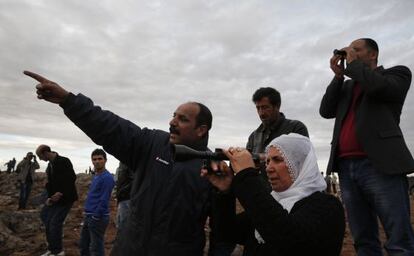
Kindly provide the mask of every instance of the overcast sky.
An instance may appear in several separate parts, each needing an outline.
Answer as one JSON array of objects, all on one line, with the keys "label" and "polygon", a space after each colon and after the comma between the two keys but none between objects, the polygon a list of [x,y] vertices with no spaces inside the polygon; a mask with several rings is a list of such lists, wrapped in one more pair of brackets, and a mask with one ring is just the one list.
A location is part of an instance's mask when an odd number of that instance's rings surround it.
[{"label": "overcast sky", "polygon": [[[36,99],[35,82],[22,74],[23,69],[39,73],[74,93],[82,93],[92,98],[96,104],[134,122],[139,126],[167,130],[172,113],[181,102],[200,101],[211,109],[214,117],[209,147],[245,146],[248,136],[260,123],[251,99],[253,92],[261,86],[271,86],[280,91],[282,96],[281,110],[287,118],[300,120],[306,124],[317,152],[320,168],[326,169],[334,120],[321,119],[318,112],[320,101],[333,75],[328,65],[333,49],[344,47],[356,38],[371,37],[378,42],[380,50],[379,63],[386,68],[395,65],[405,65],[414,70],[414,0],[328,1],[317,0],[263,1],[207,1],[185,0],[153,1],[75,0],[67,1],[45,0],[0,0],[0,168],[5,169],[4,163],[14,157],[19,161],[29,151],[34,151],[39,144],[48,144],[54,150],[71,159],[78,173],[91,166],[90,154],[96,145],[64,116],[61,107]],[[401,119],[401,126],[410,150],[414,153],[414,117],[407,113],[414,112],[413,88],[407,96]],[[110,171],[115,171],[119,161],[109,157],[107,166]],[[41,170],[47,165],[42,161]]]}]

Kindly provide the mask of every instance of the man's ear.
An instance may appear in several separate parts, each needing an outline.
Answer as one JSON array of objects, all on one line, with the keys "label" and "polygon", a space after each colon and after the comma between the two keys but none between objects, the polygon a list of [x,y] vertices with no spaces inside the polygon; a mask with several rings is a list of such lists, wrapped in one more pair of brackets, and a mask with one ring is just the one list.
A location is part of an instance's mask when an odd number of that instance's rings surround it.
[{"label": "man's ear", "polygon": [[371,50],[370,53],[370,59],[375,61],[376,59],[377,61],[378,56],[378,52],[377,51]]},{"label": "man's ear", "polygon": [[197,127],[197,134],[199,137],[203,137],[208,131],[208,129],[207,125],[199,125],[201,126]]}]

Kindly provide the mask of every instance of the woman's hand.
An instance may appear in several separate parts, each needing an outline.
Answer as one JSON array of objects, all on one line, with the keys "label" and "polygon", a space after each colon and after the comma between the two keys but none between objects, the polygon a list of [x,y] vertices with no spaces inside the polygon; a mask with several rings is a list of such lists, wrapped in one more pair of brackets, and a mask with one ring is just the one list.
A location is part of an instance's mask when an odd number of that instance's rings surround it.
[{"label": "woman's hand", "polygon": [[231,147],[227,150],[223,150],[224,154],[228,157],[231,163],[231,166],[233,170],[236,174],[242,170],[249,168],[254,168],[255,166],[252,156],[249,151],[243,148],[238,148]]}]

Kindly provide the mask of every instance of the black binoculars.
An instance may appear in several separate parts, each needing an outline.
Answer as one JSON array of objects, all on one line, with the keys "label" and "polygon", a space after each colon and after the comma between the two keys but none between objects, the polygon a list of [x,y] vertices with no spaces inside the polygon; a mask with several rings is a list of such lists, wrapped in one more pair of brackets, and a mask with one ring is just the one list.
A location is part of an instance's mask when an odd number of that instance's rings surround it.
[{"label": "black binoculars", "polygon": [[347,54],[346,51],[342,50],[335,49],[333,52],[334,55],[339,55],[343,58],[345,58]]},{"label": "black binoculars", "polygon": [[[216,149],[215,152],[207,151],[199,151],[191,148],[187,146],[183,145],[174,144],[173,147],[173,157],[174,161],[179,162],[185,161],[193,159],[201,159],[218,161],[229,160],[227,156],[223,153],[222,149]],[[259,154],[252,153],[252,157],[254,161],[255,162],[260,161],[260,157]]]}]

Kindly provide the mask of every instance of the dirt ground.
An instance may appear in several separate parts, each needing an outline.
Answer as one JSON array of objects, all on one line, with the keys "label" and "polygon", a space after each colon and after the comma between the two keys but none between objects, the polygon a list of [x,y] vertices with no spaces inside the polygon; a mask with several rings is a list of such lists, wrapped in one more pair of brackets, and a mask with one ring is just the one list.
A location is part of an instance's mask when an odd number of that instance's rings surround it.
[{"label": "dirt ground", "polygon": [[[79,225],[76,229],[76,224],[80,223],[68,223],[65,228],[65,235],[68,234],[65,244],[66,251],[68,256],[73,255],[78,255],[77,246],[77,240],[79,237],[80,228]],[[341,256],[351,256],[356,255],[355,251],[353,247],[353,243],[351,235],[347,225]],[[111,250],[116,233],[116,229],[113,223],[108,227],[106,235],[106,240],[105,244],[107,255],[109,255],[110,250]],[[411,196],[411,222],[414,228],[414,196]],[[241,256],[241,247],[237,247],[232,256]],[[113,221],[114,220],[115,208],[115,201],[112,201],[111,205],[113,210],[111,212]],[[385,236],[383,231],[381,229],[381,240],[385,242]],[[206,253],[208,248],[206,246]],[[208,233],[208,231],[205,232]],[[207,253],[204,254],[207,255]]]},{"label": "dirt ground", "polygon": [[[18,191],[10,191],[15,188],[11,186],[13,176],[8,176],[9,181],[6,181],[2,171],[0,182],[0,213],[0,227],[6,227],[6,236],[0,233],[0,255],[29,256],[40,255],[46,251],[46,243],[44,233],[44,229],[41,225],[38,215],[40,210],[40,206],[33,205],[22,211],[16,211],[17,205]],[[83,206],[91,176],[84,174],[79,174],[77,181],[77,185],[80,200],[74,204],[66,220],[64,227],[64,248],[67,256],[74,256],[79,255],[78,244],[80,234],[83,215]],[[105,240],[106,255],[108,256],[113,244],[116,234],[116,228],[114,223],[116,211],[116,202],[113,198],[110,203],[111,211],[111,221],[106,231]],[[346,256],[356,255],[352,243],[352,239],[348,228],[347,227],[341,255]],[[32,197],[36,197],[43,189],[44,176],[40,175],[38,183],[32,190]],[[414,227],[414,195],[411,199],[411,222]],[[241,256],[241,251],[238,246],[232,256]],[[29,224],[35,224],[30,229],[24,228]],[[381,240],[385,240],[384,234],[381,230]],[[24,216],[24,220],[20,221],[21,216]],[[13,241],[19,241],[15,246]],[[13,215],[17,220],[13,221]],[[6,247],[10,248],[7,250],[3,249]],[[25,242],[23,247],[21,242]],[[14,240],[9,239],[13,236]],[[32,219],[28,219],[30,215]],[[207,242],[206,251],[208,247]],[[208,230],[206,232],[208,236]]]}]

